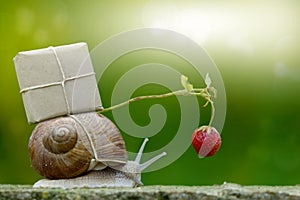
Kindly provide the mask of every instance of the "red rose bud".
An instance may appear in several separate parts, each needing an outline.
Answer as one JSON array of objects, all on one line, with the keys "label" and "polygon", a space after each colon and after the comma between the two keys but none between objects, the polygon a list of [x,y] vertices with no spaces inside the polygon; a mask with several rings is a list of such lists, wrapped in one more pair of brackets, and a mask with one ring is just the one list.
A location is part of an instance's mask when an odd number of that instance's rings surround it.
[{"label": "red rose bud", "polygon": [[218,151],[221,145],[221,139],[220,135],[216,129],[215,128],[206,126],[203,126],[194,131],[194,132],[192,136],[192,144],[193,146],[200,158],[212,156]]}]

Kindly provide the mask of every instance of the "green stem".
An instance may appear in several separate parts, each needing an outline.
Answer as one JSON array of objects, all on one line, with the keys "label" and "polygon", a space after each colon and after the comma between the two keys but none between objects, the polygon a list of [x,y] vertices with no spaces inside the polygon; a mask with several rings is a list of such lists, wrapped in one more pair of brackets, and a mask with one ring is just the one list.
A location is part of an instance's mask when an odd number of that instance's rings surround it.
[{"label": "green stem", "polygon": [[193,88],[193,91],[196,92],[205,92],[206,90],[206,88]]},{"label": "green stem", "polygon": [[211,100],[209,100],[209,101],[211,105],[211,117],[210,121],[208,125],[208,127],[211,127],[213,120],[214,120],[215,112],[214,102]]},{"label": "green stem", "polygon": [[190,95],[200,96],[208,101],[207,102],[204,106],[205,107],[209,102],[211,105],[211,118],[208,126],[209,128],[212,124],[214,117],[215,113],[215,109],[213,101],[211,100],[211,96],[209,93],[207,88],[195,88],[190,92],[189,92],[186,90],[179,90],[177,91],[164,94],[157,95],[153,95],[141,96],[135,97],[131,99],[121,103],[104,109],[100,111],[98,111],[98,113],[102,113],[110,111],[114,109],[116,109],[129,104],[135,102],[142,100],[149,99],[153,99],[164,98],[177,95],[178,96],[192,96]]},{"label": "green stem", "polygon": [[133,102],[136,102],[141,100],[150,99],[164,98],[169,97],[174,95],[181,96],[186,96],[191,95],[185,90],[178,90],[178,91],[167,93],[166,94],[154,95],[141,96],[135,97],[129,100],[119,104],[112,106],[108,108],[106,108],[98,112],[99,113],[101,113],[113,110],[114,109],[119,108],[123,106],[127,105]]}]

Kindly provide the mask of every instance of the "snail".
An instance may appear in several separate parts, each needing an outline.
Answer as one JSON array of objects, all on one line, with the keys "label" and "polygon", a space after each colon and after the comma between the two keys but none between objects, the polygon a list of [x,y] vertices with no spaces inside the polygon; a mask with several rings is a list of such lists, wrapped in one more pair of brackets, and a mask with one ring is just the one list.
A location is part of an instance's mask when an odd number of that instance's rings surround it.
[{"label": "snail", "polygon": [[141,172],[150,165],[165,155],[165,151],[146,162],[140,165],[140,161],[143,150],[148,139],[145,139],[134,161],[128,161],[125,143],[117,127],[109,119],[102,115],[94,112],[84,113],[55,118],[40,123],[35,127],[29,140],[28,148],[31,161],[33,168],[42,176],[46,178],[35,183],[33,187],[71,188],[86,187],[133,187],[143,185],[141,181]]}]

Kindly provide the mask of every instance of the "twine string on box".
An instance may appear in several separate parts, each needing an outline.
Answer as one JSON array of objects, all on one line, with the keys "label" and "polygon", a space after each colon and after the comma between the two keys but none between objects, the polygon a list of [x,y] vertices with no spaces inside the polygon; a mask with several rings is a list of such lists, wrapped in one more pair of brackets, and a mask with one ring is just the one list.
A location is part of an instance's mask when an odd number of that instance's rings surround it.
[{"label": "twine string on box", "polygon": [[40,85],[27,87],[20,90],[20,93],[24,93],[32,90],[45,88],[48,87],[52,86],[61,85],[63,89],[64,98],[67,108],[67,114],[70,115],[71,113],[70,105],[68,99],[67,100],[67,95],[65,87],[65,82],[77,79],[95,75],[95,72],[91,72],[86,74],[74,76],[69,78],[66,78],[63,68],[56,51],[54,47],[50,46],[52,47],[48,47],[53,53],[55,57],[57,63],[62,76],[62,81],[55,82],[51,83],[42,84]]},{"label": "twine string on box", "polygon": [[67,94],[65,86],[65,82],[77,79],[95,75],[95,72],[92,72],[81,75],[74,76],[69,78],[66,78],[62,65],[56,51],[54,47],[51,46],[47,48],[52,51],[54,55],[60,71],[62,76],[62,81],[50,83],[42,84],[40,85],[27,87],[20,90],[20,93],[24,93],[33,90],[40,89],[53,86],[60,85],[62,86],[64,98],[66,104],[67,110],[67,115],[74,119],[82,128],[87,136],[88,139],[92,149],[94,156],[95,159],[98,160],[95,147],[92,141],[92,139],[88,131],[82,123],[75,115],[71,115],[71,110],[69,102],[67,96]]}]

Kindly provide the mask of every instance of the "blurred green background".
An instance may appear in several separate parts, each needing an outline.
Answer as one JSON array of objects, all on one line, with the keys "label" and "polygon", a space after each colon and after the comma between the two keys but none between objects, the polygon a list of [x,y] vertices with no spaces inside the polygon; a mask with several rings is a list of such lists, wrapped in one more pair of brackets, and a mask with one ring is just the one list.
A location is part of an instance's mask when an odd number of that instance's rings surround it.
[{"label": "blurred green background", "polygon": [[[91,50],[100,42],[115,34],[136,28],[149,27],[167,28],[186,35],[204,47],[217,65],[223,78],[227,94],[227,117],[222,133],[223,143],[221,149],[215,157],[199,159],[191,147],[175,162],[163,169],[142,175],[144,184],[195,185],[222,184],[224,181],[242,184],[264,184],[273,185],[300,184],[300,119],[299,115],[300,105],[300,24],[300,0],[272,1],[216,1],[148,1],[144,0],[134,1],[75,1],[71,0],[19,1],[13,0],[0,3],[0,63],[1,67],[0,80],[1,97],[0,102],[0,183],[31,184],[40,178],[30,165],[27,149],[28,138],[35,125],[28,125],[12,60],[15,55],[20,51],[85,41]],[[180,66],[184,62],[178,57],[160,52],[145,51],[134,53],[119,59],[113,65],[130,65],[138,60],[142,63],[155,62],[162,62]],[[110,106],[111,87],[107,85],[100,88],[104,107]],[[146,86],[135,93],[138,95],[153,92],[157,93],[167,91],[159,86]],[[141,141],[125,136],[126,144],[130,144],[130,150],[136,151]],[[172,114],[174,99],[161,101]],[[138,108],[154,103],[150,101],[132,108],[132,116],[136,116]],[[172,122],[163,131],[173,132]],[[116,81],[112,72],[105,77]],[[140,120],[140,124],[147,123],[147,118]],[[174,123],[179,119],[173,117]],[[113,120],[109,112],[108,117]],[[132,117],[138,121],[137,117]]]}]

